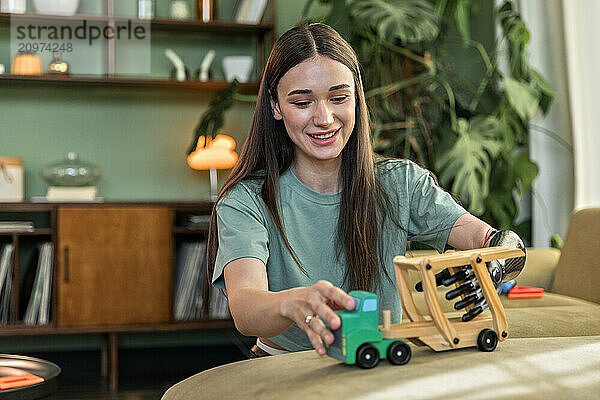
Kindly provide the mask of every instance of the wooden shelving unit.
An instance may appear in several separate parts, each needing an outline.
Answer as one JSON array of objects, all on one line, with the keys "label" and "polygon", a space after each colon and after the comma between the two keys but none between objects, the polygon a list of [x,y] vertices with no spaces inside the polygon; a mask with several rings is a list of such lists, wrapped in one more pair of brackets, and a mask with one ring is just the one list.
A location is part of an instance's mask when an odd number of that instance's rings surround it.
[{"label": "wooden shelving unit", "polygon": [[[144,20],[131,17],[108,15],[83,15],[65,16],[45,15],[30,13],[20,14],[0,13],[0,24],[9,24],[12,18],[21,18],[29,20],[74,21],[82,20],[95,21],[106,21],[114,23],[132,21],[132,23],[149,24],[151,29],[164,32],[192,33],[210,33],[227,36],[250,35],[257,37],[256,56],[257,76],[255,81],[241,84],[240,89],[241,94],[254,94],[258,92],[258,79],[262,74],[266,56],[265,52],[267,41],[271,47],[275,40],[274,19],[275,21],[275,0],[269,0],[268,11],[270,21],[257,24],[243,24],[232,21],[214,21],[207,23],[194,19],[184,19],[180,20],[161,18]],[[170,79],[122,77],[114,75],[114,47],[109,44],[107,48],[108,54],[107,74],[103,76],[89,76],[81,75],[59,76],[52,75],[34,76],[0,75],[0,85],[77,85],[84,85],[100,87],[141,88],[210,92],[221,90],[229,86],[229,82],[221,81],[215,81],[203,82],[195,80],[189,80],[181,82]],[[106,0],[109,4],[115,0]],[[114,9],[110,4],[107,9]]]},{"label": "wooden shelving unit", "polygon": [[[90,281],[81,280],[90,275],[90,268],[101,268],[104,275],[112,276],[116,267],[102,264],[103,253],[111,252],[111,243],[125,241],[118,252],[126,247],[124,263],[135,254],[144,254],[153,249],[145,247],[145,241],[163,237],[168,243],[164,251],[159,251],[160,259],[168,260],[169,265],[157,264],[147,270],[163,269],[167,276],[172,276],[177,262],[173,254],[179,242],[191,239],[206,240],[208,227],[189,228],[182,224],[189,214],[200,215],[210,215],[214,203],[208,201],[150,202],[114,202],[88,203],[44,202],[0,203],[0,214],[14,216],[24,213],[38,215],[41,220],[48,221],[50,226],[36,227],[33,232],[0,232],[0,243],[12,242],[16,248],[13,257],[13,296],[16,317],[8,326],[0,326],[0,337],[81,334],[101,334],[103,338],[102,345],[102,374],[109,379],[110,386],[116,389],[118,382],[118,334],[142,332],[170,332],[215,329],[234,329],[232,319],[209,319],[190,321],[177,321],[173,319],[172,309],[175,281],[171,279],[157,278],[156,274],[146,278],[138,274],[130,286],[154,287],[155,293],[164,300],[158,303],[150,296],[142,301],[126,297],[130,289],[126,289],[122,296],[110,295],[104,298],[104,293],[91,293],[87,290],[70,287],[69,278],[76,285],[86,282],[86,286],[90,286]],[[26,304],[20,304],[20,275],[24,267],[20,262],[23,239],[27,235],[29,244],[50,240],[54,245],[54,249],[50,324],[40,326],[25,325],[19,317]],[[93,306],[94,314],[109,313],[116,309],[118,315],[127,315],[128,321],[116,324],[105,318],[103,323],[89,324],[85,318],[80,321],[78,310],[73,318],[73,305],[59,303],[67,298],[69,304],[74,296],[89,302],[100,301]],[[129,304],[135,300],[141,304],[154,301],[150,306],[152,314],[169,314],[166,318],[147,323],[138,323],[137,309],[133,315]],[[118,237],[104,244],[100,241],[99,259],[89,249],[87,232],[94,237]],[[118,221],[126,220],[134,224],[154,217],[164,216],[150,225],[128,228],[114,226],[115,214]],[[88,220],[79,216],[95,213],[101,218],[107,210],[109,219],[104,223],[95,216]],[[144,239],[124,235],[129,232],[144,232]],[[205,315],[208,315],[209,291],[205,290]],[[84,262],[74,255],[85,251]],[[65,249],[70,247],[71,256],[67,262]],[[94,281],[91,287],[98,285],[106,288],[101,282]],[[72,226],[75,226],[75,243],[72,238]],[[92,226],[87,226],[90,220],[96,223]],[[78,242],[83,247],[78,251]],[[162,290],[165,285],[172,285]],[[84,304],[82,312],[87,308]],[[165,293],[172,298],[165,297]]]}]

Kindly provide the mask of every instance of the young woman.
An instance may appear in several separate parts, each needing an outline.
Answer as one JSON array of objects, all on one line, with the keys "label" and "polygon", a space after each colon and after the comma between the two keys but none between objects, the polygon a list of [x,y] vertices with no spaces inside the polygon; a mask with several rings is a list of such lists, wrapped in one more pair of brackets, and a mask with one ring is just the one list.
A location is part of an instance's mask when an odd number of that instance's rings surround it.
[{"label": "young woman", "polygon": [[320,356],[325,354],[324,343],[333,343],[333,331],[341,325],[334,309],[354,308],[354,301],[346,292],[357,289],[372,291],[380,296],[380,309],[392,309],[392,323],[401,322],[401,304],[396,286],[392,257],[405,254],[407,239],[425,242],[442,252],[447,244],[460,249],[482,248],[493,230],[489,225],[469,214],[438,186],[428,172],[409,161],[383,158],[372,152],[368,115],[358,61],[352,48],[331,28],[321,23],[292,28],[275,43],[266,66],[251,127],[238,161],[220,193],[213,210],[208,241],[208,272],[215,287],[226,289],[231,313],[238,331],[246,335],[259,337],[250,356],[314,348]]}]

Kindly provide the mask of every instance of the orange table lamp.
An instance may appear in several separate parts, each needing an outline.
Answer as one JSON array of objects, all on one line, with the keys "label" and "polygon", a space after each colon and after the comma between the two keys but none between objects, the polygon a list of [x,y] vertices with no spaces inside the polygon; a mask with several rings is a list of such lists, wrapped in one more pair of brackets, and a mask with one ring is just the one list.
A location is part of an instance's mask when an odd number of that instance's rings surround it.
[{"label": "orange table lamp", "polygon": [[227,169],[233,167],[238,160],[238,156],[234,151],[236,144],[234,139],[226,135],[219,134],[213,140],[211,137],[199,136],[196,149],[187,156],[187,163],[191,168],[199,170],[210,170],[211,200],[216,201],[218,193],[217,186],[217,169]]}]

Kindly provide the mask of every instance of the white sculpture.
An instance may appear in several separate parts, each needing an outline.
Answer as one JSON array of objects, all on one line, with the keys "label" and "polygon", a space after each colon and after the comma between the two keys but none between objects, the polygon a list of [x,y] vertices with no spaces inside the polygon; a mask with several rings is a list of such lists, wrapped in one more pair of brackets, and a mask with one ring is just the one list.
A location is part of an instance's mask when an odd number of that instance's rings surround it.
[{"label": "white sculpture", "polygon": [[206,55],[203,59],[200,66],[199,79],[200,81],[205,82],[209,80],[209,73],[210,67],[215,57],[215,51],[211,49]]},{"label": "white sculpture", "polygon": [[185,65],[181,59],[174,51],[169,48],[168,47],[165,51],[166,57],[172,62],[175,68],[176,72],[176,81],[186,81]]}]

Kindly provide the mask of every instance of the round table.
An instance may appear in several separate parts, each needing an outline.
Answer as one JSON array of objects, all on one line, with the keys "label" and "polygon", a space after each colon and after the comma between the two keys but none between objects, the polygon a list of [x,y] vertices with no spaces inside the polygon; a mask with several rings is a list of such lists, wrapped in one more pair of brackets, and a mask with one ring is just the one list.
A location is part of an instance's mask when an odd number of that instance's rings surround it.
[{"label": "round table", "polygon": [[42,398],[47,396],[52,393],[56,392],[60,384],[61,368],[55,364],[48,361],[30,357],[16,355],[0,354],[0,377],[19,375],[28,373],[39,376],[45,379],[43,382],[23,387],[3,390],[0,391],[0,398],[3,400],[26,400]]},{"label": "round table", "polygon": [[413,353],[411,361],[403,366],[394,366],[383,359],[377,367],[367,370],[341,363],[329,357],[320,357],[313,351],[308,351],[241,361],[206,370],[171,387],[163,396],[163,400],[232,399],[278,399],[318,400],[337,399],[343,400],[360,399],[527,399],[535,398],[554,399],[598,399],[600,391],[600,335],[587,337],[510,339],[500,343],[494,352],[484,353],[472,348],[437,353],[426,347],[411,346]]}]

